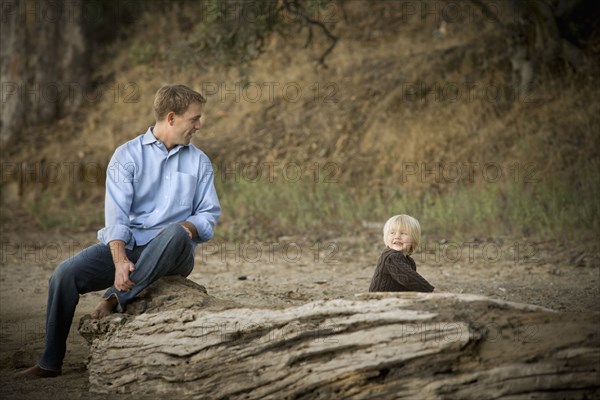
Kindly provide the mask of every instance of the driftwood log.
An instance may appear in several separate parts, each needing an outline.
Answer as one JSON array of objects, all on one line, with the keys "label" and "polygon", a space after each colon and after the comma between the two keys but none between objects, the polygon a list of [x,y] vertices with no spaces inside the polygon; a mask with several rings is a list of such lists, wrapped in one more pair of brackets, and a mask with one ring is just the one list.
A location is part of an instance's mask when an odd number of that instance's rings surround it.
[{"label": "driftwood log", "polygon": [[540,307],[496,300],[487,297],[463,294],[386,293],[357,295],[355,300],[315,301],[304,305],[281,309],[249,308],[212,298],[201,286],[180,277],[161,280],[124,314],[116,314],[99,321],[82,319],[79,330],[92,344],[89,364],[90,390],[94,392],[167,395],[182,398],[231,399],[287,398],[327,399],[348,398],[453,398],[462,399],[597,398],[600,393],[600,351],[599,314],[580,315],[564,314]]}]

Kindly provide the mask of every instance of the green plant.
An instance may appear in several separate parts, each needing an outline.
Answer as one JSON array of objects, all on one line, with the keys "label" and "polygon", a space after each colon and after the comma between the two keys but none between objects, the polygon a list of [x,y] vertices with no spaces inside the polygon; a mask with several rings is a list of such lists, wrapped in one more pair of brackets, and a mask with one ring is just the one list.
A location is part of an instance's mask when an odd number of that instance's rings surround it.
[{"label": "green plant", "polygon": [[461,186],[445,193],[416,196],[393,189],[382,192],[356,189],[340,183],[330,184],[301,181],[295,182],[259,180],[251,181],[241,179],[229,182],[217,181],[217,189],[220,194],[224,217],[223,237],[241,234],[248,238],[266,239],[284,235],[308,235],[327,229],[337,230],[349,225],[359,229],[363,221],[376,221],[381,223],[394,214],[405,213],[413,215],[419,219],[425,232],[461,239],[470,236],[487,236],[510,234],[560,237],[567,231],[575,239],[589,235],[600,228],[598,218],[600,211],[597,199],[600,195],[598,172],[588,171],[592,176],[577,188],[564,180],[526,184],[519,182],[509,182],[483,186]]}]

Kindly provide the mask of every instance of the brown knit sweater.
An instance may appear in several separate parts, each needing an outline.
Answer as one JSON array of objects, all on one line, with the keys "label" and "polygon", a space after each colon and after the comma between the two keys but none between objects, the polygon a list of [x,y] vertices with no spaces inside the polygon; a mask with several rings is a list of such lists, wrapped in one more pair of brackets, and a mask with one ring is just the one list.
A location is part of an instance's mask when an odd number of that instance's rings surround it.
[{"label": "brown knit sweater", "polygon": [[402,252],[386,247],[379,258],[368,292],[416,291],[417,292],[432,292],[434,287],[416,272],[416,265],[413,259],[409,256],[405,256]]}]

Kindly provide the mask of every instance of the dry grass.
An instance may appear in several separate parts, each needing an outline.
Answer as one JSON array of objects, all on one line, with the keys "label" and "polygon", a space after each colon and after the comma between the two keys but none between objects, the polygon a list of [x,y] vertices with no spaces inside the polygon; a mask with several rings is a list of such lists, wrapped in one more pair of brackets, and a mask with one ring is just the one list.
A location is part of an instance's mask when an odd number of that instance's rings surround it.
[{"label": "dry grass", "polygon": [[[333,31],[342,38],[327,61],[327,70],[317,66],[314,62],[329,43],[317,29],[312,44],[304,49],[307,31],[291,25],[280,34],[270,35],[263,55],[251,63],[227,68],[190,56],[186,46],[193,40],[194,28],[179,26],[178,15],[194,12],[192,2],[162,16],[142,14],[125,42],[115,43],[109,61],[97,67],[97,76],[112,76],[104,85],[102,98],[89,104],[76,115],[47,127],[33,128],[25,145],[11,151],[10,162],[68,161],[106,165],[115,146],[144,132],[152,122],[151,106],[154,93],[164,83],[183,82],[209,93],[203,131],[193,142],[206,151],[218,168],[242,168],[249,163],[278,163],[277,175],[291,162],[298,163],[306,176],[316,166],[334,175],[336,184],[273,182],[250,182],[241,175],[237,183],[218,183],[224,207],[223,234],[243,230],[249,235],[270,236],[288,231],[319,231],[319,226],[346,221],[358,225],[362,220],[379,221],[394,213],[412,212],[431,228],[450,233],[487,234],[514,232],[543,235],[559,235],[562,223],[586,235],[598,229],[598,160],[600,113],[597,97],[598,78],[540,77],[531,95],[514,100],[490,100],[485,88],[506,87],[511,73],[500,32],[488,21],[468,21],[449,25],[449,34],[437,40],[432,33],[437,25],[434,19],[405,18],[393,2],[350,2],[338,7]],[[101,209],[102,181],[96,180],[73,190],[73,180],[63,179],[41,187],[25,186],[18,190],[34,194],[21,201],[42,226],[61,225],[58,209],[76,215],[89,202]],[[440,91],[420,96],[418,89],[437,86]],[[148,40],[147,29],[167,33]],[[464,83],[478,84],[473,99]],[[457,87],[462,98],[455,101],[440,96],[453,96]],[[93,217],[88,224],[102,224],[101,218]],[[261,97],[256,99],[256,87],[262,87]],[[567,200],[576,201],[581,207],[569,206]],[[115,85],[122,85],[115,100]]]}]

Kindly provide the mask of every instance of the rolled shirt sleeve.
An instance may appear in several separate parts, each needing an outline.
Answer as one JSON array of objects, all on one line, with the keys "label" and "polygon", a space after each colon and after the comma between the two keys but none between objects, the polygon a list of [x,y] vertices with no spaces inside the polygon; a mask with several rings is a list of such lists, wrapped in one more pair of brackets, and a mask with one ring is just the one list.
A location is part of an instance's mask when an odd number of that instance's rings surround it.
[{"label": "rolled shirt sleeve", "polygon": [[127,248],[132,249],[135,243],[130,225],[129,213],[133,199],[135,174],[135,164],[127,159],[126,148],[123,146],[116,150],[107,168],[106,183],[105,208],[105,227],[98,232],[98,240],[103,243],[107,244],[115,240],[121,240],[125,242]]},{"label": "rolled shirt sleeve", "polygon": [[202,243],[211,240],[214,236],[214,230],[221,213],[221,208],[214,185],[214,171],[208,157],[201,162],[198,177],[199,180],[194,198],[194,207],[193,214],[185,220],[195,225],[199,237],[193,240],[197,243]]}]

